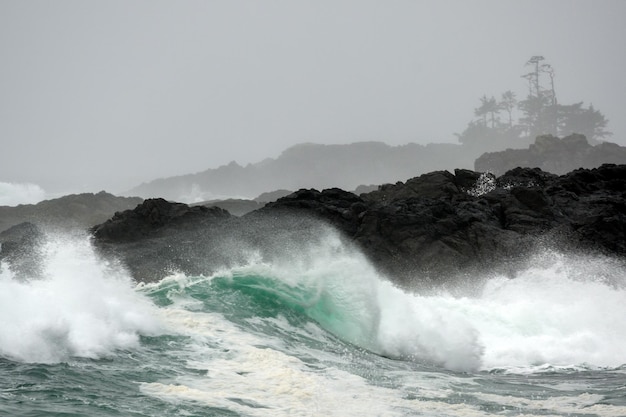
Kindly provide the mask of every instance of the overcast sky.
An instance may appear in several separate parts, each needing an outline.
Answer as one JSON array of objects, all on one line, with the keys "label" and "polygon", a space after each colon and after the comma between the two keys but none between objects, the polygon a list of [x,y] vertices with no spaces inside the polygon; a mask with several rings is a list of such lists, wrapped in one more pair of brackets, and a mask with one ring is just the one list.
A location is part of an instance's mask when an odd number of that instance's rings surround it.
[{"label": "overcast sky", "polygon": [[276,156],[288,146],[303,142],[334,144],[376,139],[390,144],[456,142],[455,132],[464,131],[482,94],[497,96],[510,88],[523,99],[527,90],[521,75],[529,70],[523,66],[532,55],[543,55],[556,71],[556,92],[561,103],[590,102],[610,120],[611,140],[626,145],[626,1],[572,0],[528,1],[409,0],[301,1],[168,1],[0,0],[0,183],[36,183],[49,192],[109,191],[117,193],[158,177],[197,172],[233,161],[245,164]]}]

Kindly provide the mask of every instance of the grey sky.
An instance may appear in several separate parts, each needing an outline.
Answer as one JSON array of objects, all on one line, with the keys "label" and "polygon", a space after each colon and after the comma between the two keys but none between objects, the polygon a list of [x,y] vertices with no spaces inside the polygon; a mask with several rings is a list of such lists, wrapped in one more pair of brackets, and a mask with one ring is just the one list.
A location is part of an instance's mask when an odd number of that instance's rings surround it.
[{"label": "grey sky", "polygon": [[626,53],[623,45],[626,40],[626,1],[463,1],[365,1],[82,1],[40,1],[0,0],[0,182],[33,182],[55,192],[98,191],[102,189],[117,192],[158,177],[197,172],[235,160],[243,164],[277,156],[285,148],[298,142],[343,143],[365,140],[380,140],[392,144],[457,141],[453,133],[463,131],[482,95],[498,95],[509,88],[524,98],[524,64],[531,55],[543,55],[556,71],[556,92],[561,103],[590,102],[609,119],[614,142],[626,144]]}]

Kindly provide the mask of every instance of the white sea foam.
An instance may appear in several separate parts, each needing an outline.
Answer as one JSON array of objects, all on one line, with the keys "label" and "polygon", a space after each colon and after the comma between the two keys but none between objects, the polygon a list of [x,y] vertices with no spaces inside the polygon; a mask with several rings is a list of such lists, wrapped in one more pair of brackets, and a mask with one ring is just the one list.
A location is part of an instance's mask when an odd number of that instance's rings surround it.
[{"label": "white sea foam", "polygon": [[462,404],[450,404],[437,400],[422,400],[415,398],[406,398],[401,391],[372,385],[363,377],[332,367],[311,367],[297,357],[267,346],[274,343],[269,335],[258,336],[245,331],[218,314],[184,310],[172,305],[162,311],[164,322],[171,329],[190,338],[190,345],[186,352],[174,353],[187,356],[187,368],[206,371],[206,375],[185,375],[168,382],[143,383],[140,388],[143,393],[172,402],[188,401],[249,416],[352,416],[375,415],[394,416],[417,415],[461,416],[488,416],[474,405]]},{"label": "white sea foam", "polygon": [[626,353],[622,347],[626,337],[626,291],[618,283],[626,283],[625,271],[608,260],[570,256],[549,252],[529,263],[537,265],[519,273],[515,279],[497,278],[485,281],[479,296],[469,297],[454,297],[450,295],[426,296],[412,295],[382,286],[381,305],[380,342],[385,351],[400,356],[414,353],[415,357],[433,361],[451,369],[462,370],[505,368],[519,372],[533,371],[539,365],[617,367],[626,364]]},{"label": "white sea foam", "polygon": [[484,347],[480,339],[480,334],[458,305],[458,299],[445,296],[434,296],[422,297],[405,293],[385,282],[381,282],[379,293],[381,320],[379,325],[378,342],[381,352],[389,356],[424,361],[441,365],[452,370],[469,371],[478,369],[481,365]]},{"label": "white sea foam", "polygon": [[546,265],[529,268],[514,279],[493,279],[486,284],[480,299],[460,301],[474,327],[478,330],[486,347],[482,365],[487,368],[502,367],[523,367],[545,364],[561,366],[574,365],[588,365],[600,367],[616,367],[626,364],[626,351],[622,348],[626,337],[626,291],[621,286],[607,283],[597,278],[608,273],[602,268],[608,268],[611,281],[615,283],[626,283],[626,275],[623,269],[612,267],[601,261],[553,254],[551,262]]},{"label": "white sea foam", "polygon": [[622,319],[626,314],[626,273],[623,267],[613,263],[609,259],[566,255],[548,251],[528,261],[531,266],[513,279],[503,278],[479,279],[468,297],[453,296],[449,294],[425,295],[407,293],[395,287],[377,273],[359,253],[346,247],[335,235],[330,234],[323,241],[281,263],[249,265],[244,276],[256,270],[257,274],[278,280],[300,297],[300,304],[307,309],[307,314],[327,330],[347,341],[384,355],[438,364],[452,370],[469,371],[498,368],[533,369],[539,365],[616,367],[626,364],[626,352],[622,348],[626,335],[626,322]]},{"label": "white sea foam", "polygon": [[[544,415],[562,415],[566,413],[586,413],[591,415],[614,416],[624,415],[624,407],[602,404],[604,396],[597,394],[553,395],[527,397],[482,393],[484,381],[480,382],[467,375],[397,369],[384,375],[396,381],[394,388],[374,385],[365,378],[327,364],[311,366],[300,358],[304,351],[295,354],[282,348],[275,348],[277,335],[256,334],[234,324],[220,314],[185,310],[177,305],[186,305],[182,299],[175,304],[162,310],[163,321],[170,329],[189,338],[189,344],[184,351],[179,350],[169,354],[186,359],[186,368],[202,371],[184,374],[165,381],[143,383],[139,386],[143,393],[172,403],[189,402],[248,416],[351,416],[374,415],[394,416],[421,415],[483,417],[493,415],[489,409],[484,409],[477,403],[453,400],[462,388],[479,402],[502,406],[502,410],[518,410],[526,416]],[[278,319],[281,326],[289,326],[287,322]],[[514,415],[503,411],[502,415]],[[329,363],[337,361],[335,356]]]},{"label": "white sea foam", "polygon": [[[309,315],[328,331],[350,342],[363,342],[368,349],[393,357],[438,364],[454,370],[467,371],[502,368],[515,372],[534,372],[576,364],[614,367],[626,363],[626,357],[620,348],[626,338],[626,327],[619,323],[624,314],[623,269],[601,259],[587,259],[550,253],[529,263],[535,266],[523,271],[514,279],[497,278],[488,281],[471,297],[411,294],[394,287],[376,273],[361,256],[331,238],[323,246],[281,263],[267,264],[258,259],[250,265],[230,271],[231,278],[258,276],[279,280],[285,287],[270,287],[269,291],[287,291],[285,296],[315,310]],[[252,317],[237,325],[218,313],[205,311],[195,298],[186,295],[184,288],[213,278],[192,279],[177,274],[162,283],[171,287],[173,305],[161,309],[162,320],[171,332],[189,337],[188,349],[171,353],[184,359],[188,368],[205,371],[140,385],[143,393],[172,402],[188,401],[251,416],[282,415],[313,416],[390,415],[488,416],[493,414],[477,405],[482,402],[522,411],[527,415],[560,415],[564,413],[586,413],[611,416],[623,415],[624,407],[604,404],[601,394],[575,394],[570,397],[566,386],[562,395],[528,398],[475,392],[484,388],[484,375],[478,378],[466,373],[414,371],[416,364],[404,369],[395,367],[384,375],[394,381],[395,388],[374,385],[366,378],[332,365],[351,365],[350,359],[343,363],[341,355],[318,348],[296,347],[284,343],[280,334],[295,334],[322,342],[323,346],[334,346],[331,337],[324,336],[316,326],[294,328],[284,317]],[[478,399],[475,404],[453,401],[459,391]],[[278,328],[281,332],[264,332],[268,325]]]},{"label": "white sea foam", "polygon": [[14,183],[0,182],[0,206],[15,206],[21,204],[34,204],[46,199],[46,193],[40,186],[30,183]]},{"label": "white sea foam", "polygon": [[537,411],[543,414],[546,410],[563,415],[589,415],[607,417],[623,417],[626,413],[626,407],[607,404],[602,404],[603,395],[585,393],[572,396],[546,396],[542,398],[540,395],[533,398],[512,396],[478,392],[475,395],[478,399],[501,405],[505,408],[512,408],[532,412]]},{"label": "white sea foam", "polygon": [[20,361],[50,363],[63,361],[73,356],[96,358],[112,354],[117,349],[133,348],[138,345],[139,334],[153,334],[159,331],[159,323],[154,317],[155,306],[133,289],[128,275],[122,271],[105,265],[94,254],[87,237],[77,238],[57,236],[46,242],[44,250],[44,279],[18,280],[13,277],[7,265],[3,265],[0,275],[0,356]]}]

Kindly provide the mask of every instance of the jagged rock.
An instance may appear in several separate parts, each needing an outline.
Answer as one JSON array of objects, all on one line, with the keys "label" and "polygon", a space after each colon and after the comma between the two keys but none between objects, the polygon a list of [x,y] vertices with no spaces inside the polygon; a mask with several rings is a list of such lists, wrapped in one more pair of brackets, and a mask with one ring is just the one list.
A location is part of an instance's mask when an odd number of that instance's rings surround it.
[{"label": "jagged rock", "polygon": [[148,199],[134,209],[116,213],[113,217],[102,224],[93,227],[91,231],[96,238],[102,241],[132,241],[141,239],[145,237],[156,236],[171,231],[178,233],[188,228],[195,228],[217,219],[231,217],[227,211],[218,207],[194,206],[189,206],[185,204],[169,202],[163,199]]},{"label": "jagged rock", "polygon": [[[382,186],[377,190],[360,196],[337,188],[322,190],[302,189],[239,218],[216,212],[192,214],[188,206],[163,201],[152,201],[130,213],[116,215],[109,225],[94,227],[94,240],[99,247],[117,248],[138,279],[158,279],[166,264],[190,273],[207,273],[235,260],[243,248],[256,248],[265,257],[297,242],[309,242],[321,233],[320,223],[332,225],[348,240],[357,245],[376,266],[398,284],[413,287],[426,283],[447,281],[458,277],[473,278],[486,271],[512,274],[540,244],[549,244],[563,250],[585,250],[626,258],[626,166],[607,164],[595,169],[582,169],[560,176],[529,168],[515,169],[496,179],[489,177],[490,186],[477,191],[476,183],[486,178],[481,173],[464,170],[432,172],[406,181]],[[102,232],[113,225],[116,233]]]},{"label": "jagged rock", "polygon": [[228,212],[218,207],[190,206],[181,203],[169,202],[163,199],[148,199],[134,209],[116,213],[112,218],[101,224],[91,228],[94,245],[104,254],[120,258],[138,281],[154,281],[162,278],[172,271],[180,270],[193,274],[201,274],[208,270],[206,265],[226,265],[226,258],[214,249],[222,243],[219,239],[205,239],[221,228],[223,223],[233,218]]},{"label": "jagged rock", "polygon": [[619,256],[626,256],[625,204],[626,166],[605,165],[593,170],[578,170],[561,177],[537,169],[517,168],[498,178],[494,189],[482,195],[473,195],[467,190],[471,180],[480,178],[480,173],[456,170],[456,176],[446,172],[434,172],[400,183],[382,186],[378,190],[358,197],[336,193],[332,195],[343,199],[329,201],[328,194],[304,190],[267,206],[263,211],[290,209],[312,213],[330,222],[361,247],[376,265],[402,283],[425,279],[434,280],[448,279],[453,276],[487,270],[506,273],[535,249],[539,238],[560,248],[594,250]]}]

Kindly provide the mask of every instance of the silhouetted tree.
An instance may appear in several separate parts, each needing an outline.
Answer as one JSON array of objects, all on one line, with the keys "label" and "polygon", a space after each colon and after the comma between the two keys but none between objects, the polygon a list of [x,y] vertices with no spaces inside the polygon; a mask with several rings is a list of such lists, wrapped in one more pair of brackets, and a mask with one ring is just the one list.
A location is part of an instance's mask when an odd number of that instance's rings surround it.
[{"label": "silhouetted tree", "polygon": [[510,90],[502,93],[500,104],[499,102],[499,107],[507,113],[508,117],[508,127],[509,129],[513,128],[513,122],[512,113],[514,109],[515,109],[517,105],[517,101],[515,93]]},{"label": "silhouetted tree", "polygon": [[[525,64],[531,68],[530,72],[521,76],[528,81],[528,94],[525,100],[518,101],[515,94],[511,90],[502,93],[500,103],[493,96],[489,98],[484,94],[480,99],[480,105],[473,111],[476,117],[461,134],[456,134],[462,144],[478,149],[482,146],[484,150],[512,146],[521,139],[529,141],[540,135],[546,134],[565,136],[574,133],[584,134],[589,141],[593,142],[612,135],[607,129],[608,119],[591,105],[585,109],[582,102],[569,105],[558,104],[555,86],[555,71],[543,56],[537,55],[531,57]],[[499,112],[505,112],[509,123],[500,123]],[[516,124],[513,117],[513,112],[516,108],[521,112]]]},{"label": "silhouetted tree", "polygon": [[591,141],[595,141],[610,136],[612,133],[607,130],[608,121],[603,114],[596,110],[591,103],[588,108],[583,108],[583,102],[579,102],[571,105],[558,105],[558,110],[559,132],[563,137],[573,133],[579,133],[584,135]]},{"label": "silhouetted tree", "polygon": [[496,116],[499,110],[498,104],[493,96],[489,100],[485,94],[480,99],[481,103],[479,107],[474,110],[475,116],[480,117],[484,125],[487,125],[487,116],[489,116],[491,123],[491,128],[495,128],[496,120]]},{"label": "silhouetted tree", "polygon": [[529,96],[524,100],[519,102],[518,106],[523,115],[520,119],[519,122],[528,136],[535,137],[544,134],[551,134],[556,135],[555,124],[555,118],[551,109],[551,102],[548,97],[544,95],[538,96]]},{"label": "silhouetted tree", "polygon": [[[520,121],[529,136],[534,137],[543,134],[548,134],[557,135],[557,124],[556,94],[554,86],[554,71],[551,65],[546,63],[541,63],[546,59],[542,56],[533,56],[527,61],[526,66],[532,66],[533,72],[521,76],[529,81],[529,93],[526,99],[518,103],[519,107],[524,115]],[[550,89],[544,88],[541,82],[541,74],[547,74],[550,79]]]},{"label": "silhouetted tree", "polygon": [[532,88],[530,90],[529,95],[533,95],[537,97],[541,95],[540,79],[540,62],[546,59],[542,56],[533,56],[527,61],[526,66],[534,66],[534,71],[530,73],[523,76],[524,78],[528,78],[531,83]]}]

